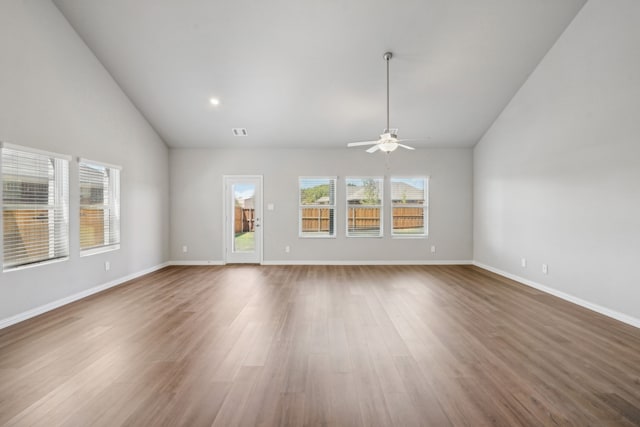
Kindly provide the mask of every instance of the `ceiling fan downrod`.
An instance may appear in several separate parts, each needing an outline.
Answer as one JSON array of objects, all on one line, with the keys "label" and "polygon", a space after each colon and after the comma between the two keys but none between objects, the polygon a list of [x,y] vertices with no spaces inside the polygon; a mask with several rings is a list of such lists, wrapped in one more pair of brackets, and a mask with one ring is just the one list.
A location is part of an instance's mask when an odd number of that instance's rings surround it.
[{"label": "ceiling fan downrod", "polygon": [[397,129],[390,129],[390,84],[389,61],[393,56],[392,52],[385,52],[382,57],[386,62],[386,127],[378,140],[374,141],[370,141],[352,142],[347,144],[347,147],[352,147],[368,145],[372,145],[373,146],[365,151],[371,153],[378,151],[389,153],[400,147],[411,150],[415,148],[399,143],[404,140],[397,139]]},{"label": "ceiling fan downrod", "polygon": [[386,94],[387,101],[386,105],[387,109],[386,132],[390,132],[390,112],[389,114],[390,109],[389,92],[390,92],[389,85],[390,87],[389,78],[389,62],[393,55],[392,52],[385,52],[383,56],[386,62],[386,73],[387,77]]}]

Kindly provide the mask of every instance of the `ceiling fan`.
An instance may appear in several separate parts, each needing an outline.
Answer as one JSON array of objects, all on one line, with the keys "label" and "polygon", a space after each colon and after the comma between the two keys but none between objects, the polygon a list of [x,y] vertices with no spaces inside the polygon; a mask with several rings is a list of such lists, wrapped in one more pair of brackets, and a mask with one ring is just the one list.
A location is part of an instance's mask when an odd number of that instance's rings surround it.
[{"label": "ceiling fan", "polygon": [[411,150],[416,149],[414,148],[399,142],[408,141],[407,139],[398,139],[397,134],[397,129],[391,129],[389,125],[389,62],[392,57],[392,52],[386,52],[383,56],[386,62],[387,80],[387,93],[386,91],[387,99],[387,105],[386,103],[387,111],[387,122],[386,127],[378,140],[374,141],[365,141],[348,143],[346,147],[353,147],[371,145],[373,146],[366,150],[369,153],[373,153],[377,151],[381,151],[386,153],[390,153],[400,147]]}]

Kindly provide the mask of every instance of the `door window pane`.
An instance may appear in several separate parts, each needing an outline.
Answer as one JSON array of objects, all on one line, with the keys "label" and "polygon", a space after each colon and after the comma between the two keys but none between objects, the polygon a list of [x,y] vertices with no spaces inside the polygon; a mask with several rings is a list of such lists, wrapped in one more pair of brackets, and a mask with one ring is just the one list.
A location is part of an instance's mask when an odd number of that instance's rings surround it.
[{"label": "door window pane", "polygon": [[233,208],[234,228],[233,252],[255,252],[255,229],[256,225],[255,210],[255,184],[233,184],[234,210]]}]

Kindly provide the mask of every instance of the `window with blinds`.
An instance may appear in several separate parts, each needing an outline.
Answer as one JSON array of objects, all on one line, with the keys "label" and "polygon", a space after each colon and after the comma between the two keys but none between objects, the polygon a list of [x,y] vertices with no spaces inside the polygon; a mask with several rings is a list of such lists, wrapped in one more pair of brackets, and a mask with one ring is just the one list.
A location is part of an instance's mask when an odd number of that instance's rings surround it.
[{"label": "window with blinds", "polygon": [[423,237],[428,235],[428,178],[424,177],[391,177],[392,221],[392,235],[403,237]]},{"label": "window with blinds", "polygon": [[69,157],[2,143],[2,173],[3,247],[3,270],[8,270],[53,260],[63,260],[69,257]]},{"label": "window with blinds", "polygon": [[80,211],[80,242],[81,256],[89,255],[119,248],[120,240],[120,167],[83,159],[79,159]]},{"label": "window with blinds", "polygon": [[335,237],[336,219],[335,214],[336,204],[335,200],[336,186],[336,177],[299,177],[299,237]]},{"label": "window with blinds", "polygon": [[383,234],[383,178],[379,177],[361,178],[356,178],[346,177],[347,221],[347,237],[381,237]]}]

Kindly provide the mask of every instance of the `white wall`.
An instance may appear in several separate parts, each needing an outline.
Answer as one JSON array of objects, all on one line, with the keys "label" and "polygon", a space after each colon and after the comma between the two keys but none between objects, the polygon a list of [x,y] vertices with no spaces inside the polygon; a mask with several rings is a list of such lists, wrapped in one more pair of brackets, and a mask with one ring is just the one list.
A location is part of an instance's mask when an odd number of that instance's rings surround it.
[{"label": "white wall", "polygon": [[[120,250],[103,254],[79,258],[77,163],[71,161],[70,178],[71,193],[70,208],[71,256],[68,261],[34,267],[23,270],[0,273],[0,324],[25,312],[163,263],[168,259],[169,210],[168,199],[168,149],[49,0],[3,0],[0,4],[0,141],[121,165],[123,169],[121,178],[122,196],[122,244]],[[105,260],[111,261],[111,271],[104,272]]]},{"label": "white wall", "polygon": [[[264,262],[399,261],[468,261],[472,259],[472,149],[433,149],[410,152],[400,149],[391,155],[390,170],[386,169],[383,153],[369,154],[362,149],[343,149],[314,150],[277,149],[233,150],[173,149],[170,153],[171,193],[171,259],[177,261],[223,261],[222,200],[223,175],[244,174],[264,175],[264,203],[274,203],[275,211],[264,211]],[[344,176],[391,175],[430,175],[430,234],[428,239],[393,239],[389,237],[388,228],[384,238],[345,238],[345,209]],[[298,176],[338,176],[337,239],[299,239],[298,234]],[[437,252],[431,255],[429,247],[436,244]],[[189,253],[182,253],[182,245],[188,245]],[[290,254],[283,251],[286,244],[291,246]]]},{"label": "white wall", "polygon": [[[590,0],[575,19],[474,150],[474,258],[478,262],[612,311],[640,326],[640,220],[640,5],[637,0]],[[541,263],[549,264],[548,276],[541,273]],[[527,257],[528,267],[520,268],[520,257]]]}]

